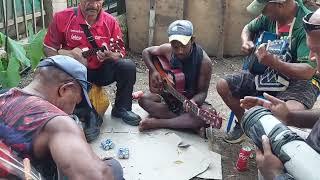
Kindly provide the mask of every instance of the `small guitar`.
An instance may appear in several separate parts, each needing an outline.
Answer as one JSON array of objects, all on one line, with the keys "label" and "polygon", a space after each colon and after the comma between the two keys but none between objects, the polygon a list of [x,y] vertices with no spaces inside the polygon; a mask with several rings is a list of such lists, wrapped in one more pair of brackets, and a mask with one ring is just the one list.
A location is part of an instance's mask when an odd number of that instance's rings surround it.
[{"label": "small guitar", "polygon": [[152,60],[154,65],[156,69],[159,73],[163,80],[164,84],[164,88],[178,100],[182,103],[186,103],[185,102],[189,105],[190,109],[189,109],[191,113],[192,113],[196,116],[207,122],[210,121],[210,123],[212,127],[220,129],[222,124],[222,119],[218,114],[216,110],[213,111],[213,112],[202,109],[185,97],[182,93],[184,89],[184,75],[182,71],[178,69],[171,69],[169,63],[169,61],[164,57],[158,56],[154,56]]},{"label": "small guitar", "polygon": [[119,44],[124,42],[122,40],[120,37],[117,37],[116,41],[114,38],[110,38],[110,42],[108,47],[103,45],[102,47],[97,48],[93,48],[82,52],[82,56],[85,58],[87,58],[91,56],[95,56],[98,51],[102,51],[102,52],[106,50],[107,51],[117,52],[121,52],[121,48],[122,49]]}]

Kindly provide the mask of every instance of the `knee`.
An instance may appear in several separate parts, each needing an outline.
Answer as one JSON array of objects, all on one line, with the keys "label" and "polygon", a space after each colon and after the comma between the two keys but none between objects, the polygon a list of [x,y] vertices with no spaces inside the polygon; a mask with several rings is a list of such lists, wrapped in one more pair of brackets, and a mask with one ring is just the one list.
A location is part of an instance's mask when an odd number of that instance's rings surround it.
[{"label": "knee", "polygon": [[124,179],[123,174],[123,169],[120,163],[116,160],[112,158],[110,159],[105,160],[106,163],[111,169],[115,180],[122,180]]},{"label": "knee", "polygon": [[229,91],[230,91],[229,88],[227,81],[224,79],[219,79],[216,86],[217,91],[221,97],[225,97],[229,95],[230,94]]},{"label": "knee", "polygon": [[132,60],[128,59],[123,59],[118,61],[118,65],[120,69],[120,70],[124,70],[124,72],[134,72],[135,74],[136,70],[136,66],[134,62]]},{"label": "knee", "polygon": [[307,107],[303,104],[297,101],[293,100],[289,100],[287,101],[286,102],[287,106],[289,111],[294,111],[305,110],[306,108]]}]

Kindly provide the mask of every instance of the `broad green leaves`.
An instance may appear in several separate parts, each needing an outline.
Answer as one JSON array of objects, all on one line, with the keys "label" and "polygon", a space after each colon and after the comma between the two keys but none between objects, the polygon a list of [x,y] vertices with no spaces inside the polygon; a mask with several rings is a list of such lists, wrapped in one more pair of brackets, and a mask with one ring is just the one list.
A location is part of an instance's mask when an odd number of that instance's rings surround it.
[{"label": "broad green leaves", "polygon": [[[47,30],[41,30],[40,32],[30,37],[29,41],[26,45],[22,45],[22,44],[9,38],[8,39],[8,59],[4,58],[0,59],[0,87],[12,87],[17,86],[20,81],[20,71],[23,69],[31,66],[33,70],[38,64],[40,59],[44,56],[43,51],[43,40]],[[0,32],[0,46],[4,47],[6,36]]]}]

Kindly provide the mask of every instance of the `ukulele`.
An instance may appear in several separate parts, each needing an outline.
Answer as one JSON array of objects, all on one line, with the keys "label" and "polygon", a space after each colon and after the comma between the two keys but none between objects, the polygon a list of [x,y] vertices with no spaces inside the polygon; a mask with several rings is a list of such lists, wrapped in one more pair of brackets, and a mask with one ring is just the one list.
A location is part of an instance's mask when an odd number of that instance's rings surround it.
[{"label": "ukulele", "polygon": [[114,38],[110,38],[109,49],[108,47],[103,45],[102,47],[97,48],[93,48],[82,52],[82,56],[85,58],[89,58],[88,57],[96,55],[96,54],[98,51],[102,51],[102,52],[106,50],[107,51],[117,52],[121,52],[121,48],[119,44],[124,42],[122,40],[120,37],[117,37],[116,41]]},{"label": "ukulele", "polygon": [[189,106],[188,110],[193,114],[206,122],[210,122],[211,126],[215,128],[220,129],[222,124],[222,117],[220,117],[216,110],[210,111],[200,108],[195,104],[185,97],[182,93],[184,90],[185,81],[183,72],[179,69],[171,69],[170,66],[169,62],[165,57],[161,56],[154,56],[152,60],[155,67],[158,72],[163,80],[165,90],[175,97],[176,99],[182,103],[185,103]]}]

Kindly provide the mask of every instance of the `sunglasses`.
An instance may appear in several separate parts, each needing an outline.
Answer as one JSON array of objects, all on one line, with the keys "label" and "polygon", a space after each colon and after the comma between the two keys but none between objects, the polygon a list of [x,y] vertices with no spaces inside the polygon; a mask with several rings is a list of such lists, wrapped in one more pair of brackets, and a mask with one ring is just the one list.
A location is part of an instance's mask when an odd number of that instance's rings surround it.
[{"label": "sunglasses", "polygon": [[314,14],[312,13],[307,14],[304,18],[303,16],[303,26],[306,32],[310,32],[316,30],[320,30],[320,24],[313,24],[309,22],[310,17]]}]

